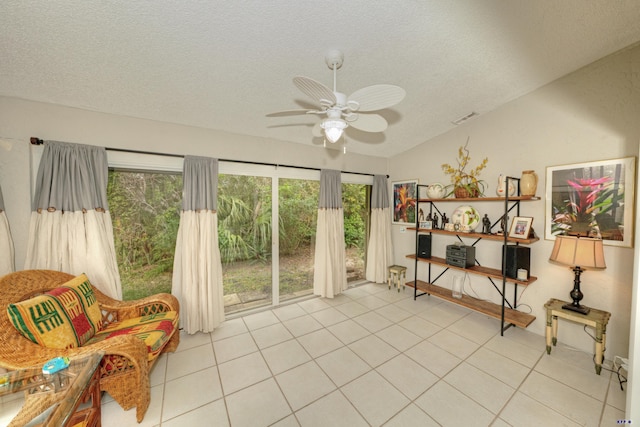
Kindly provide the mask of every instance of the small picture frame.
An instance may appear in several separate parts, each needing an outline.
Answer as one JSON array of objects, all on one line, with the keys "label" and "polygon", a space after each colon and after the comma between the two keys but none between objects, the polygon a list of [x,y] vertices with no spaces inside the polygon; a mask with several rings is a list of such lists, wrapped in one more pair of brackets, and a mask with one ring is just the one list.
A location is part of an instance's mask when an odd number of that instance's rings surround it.
[{"label": "small picture frame", "polygon": [[530,233],[533,220],[533,217],[514,217],[512,222],[508,236],[512,238],[523,239],[529,238]]},{"label": "small picture frame", "polygon": [[433,227],[433,222],[431,221],[424,221],[420,223],[420,228],[422,229],[426,229],[431,230]]}]

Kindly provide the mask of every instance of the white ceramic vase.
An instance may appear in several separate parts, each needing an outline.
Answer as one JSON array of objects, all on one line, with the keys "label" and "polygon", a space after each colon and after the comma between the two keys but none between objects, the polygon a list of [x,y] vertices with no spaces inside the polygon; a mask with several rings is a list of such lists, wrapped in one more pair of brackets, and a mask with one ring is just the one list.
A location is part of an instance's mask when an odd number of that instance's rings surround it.
[{"label": "white ceramic vase", "polygon": [[505,197],[505,191],[510,196],[514,196],[516,189],[514,184],[512,180],[508,180],[508,189],[507,186],[507,180],[504,175],[500,174],[498,178],[498,184],[496,189],[496,193],[498,197]]}]

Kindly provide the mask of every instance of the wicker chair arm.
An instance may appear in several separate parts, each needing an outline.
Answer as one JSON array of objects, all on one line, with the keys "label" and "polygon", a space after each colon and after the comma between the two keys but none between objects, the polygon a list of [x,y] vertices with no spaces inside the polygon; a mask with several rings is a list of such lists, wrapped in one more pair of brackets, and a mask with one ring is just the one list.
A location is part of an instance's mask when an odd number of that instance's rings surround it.
[{"label": "wicker chair arm", "polygon": [[16,333],[5,337],[7,343],[0,348],[0,366],[12,370],[23,369],[42,365],[47,361],[55,357],[62,357],[66,356],[72,358],[77,357],[100,350],[104,351],[106,356],[113,354],[125,357],[130,360],[131,365],[147,368],[148,351],[144,343],[137,337],[130,335],[117,336],[97,343],[81,347],[66,349],[47,348],[36,344]]},{"label": "wicker chair arm", "polygon": [[162,312],[173,311],[179,312],[179,304],[177,299],[172,295],[165,293],[161,293],[136,300],[129,301],[105,300],[100,301],[101,310],[106,313],[110,313],[112,317],[119,321],[126,319],[149,315]]}]

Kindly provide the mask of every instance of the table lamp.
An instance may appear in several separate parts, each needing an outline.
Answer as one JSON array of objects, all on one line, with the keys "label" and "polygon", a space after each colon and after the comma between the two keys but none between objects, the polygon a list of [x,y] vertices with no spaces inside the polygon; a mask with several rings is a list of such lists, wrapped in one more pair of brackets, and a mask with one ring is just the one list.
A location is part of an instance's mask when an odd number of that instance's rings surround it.
[{"label": "table lamp", "polygon": [[552,253],[548,260],[561,264],[570,266],[574,273],[574,286],[570,294],[573,303],[564,304],[562,308],[580,313],[586,315],[591,310],[587,307],[580,305],[583,295],[580,289],[580,276],[584,269],[602,269],[606,268],[604,257],[602,239],[562,235],[556,236],[556,238]]}]

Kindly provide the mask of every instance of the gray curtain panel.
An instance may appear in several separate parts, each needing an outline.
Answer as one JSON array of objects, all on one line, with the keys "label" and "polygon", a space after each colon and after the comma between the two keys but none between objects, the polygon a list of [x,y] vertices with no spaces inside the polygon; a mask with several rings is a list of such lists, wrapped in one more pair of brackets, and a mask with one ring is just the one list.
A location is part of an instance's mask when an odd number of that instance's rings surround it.
[{"label": "gray curtain panel", "polygon": [[4,211],[5,209],[4,201],[3,198],[2,189],[0,186],[0,212]]},{"label": "gray curtain panel", "polygon": [[213,158],[193,156],[185,156],[183,171],[183,199],[182,208],[186,211],[209,210],[217,211],[218,164],[218,160]]},{"label": "gray curtain panel", "polygon": [[67,212],[101,208],[108,211],[107,193],[108,166],[105,148],[94,146],[53,141],[46,141],[36,180],[36,189],[33,204],[33,210],[53,208]]},{"label": "gray curtain panel", "polygon": [[46,140],[38,171],[30,228],[25,269],[51,269],[78,275],[84,272],[102,292],[115,299],[122,299],[122,291],[115,252],[113,230],[107,201],[108,165],[105,148],[101,147]]},{"label": "gray curtain panel", "polygon": [[321,169],[319,203],[319,209],[323,209],[342,208],[342,195],[341,176],[341,172],[336,170],[329,170]]},{"label": "gray curtain panel", "polygon": [[390,204],[387,181],[387,177],[384,175],[375,175],[373,181],[372,193],[371,198],[371,209],[380,209],[389,208]]}]

